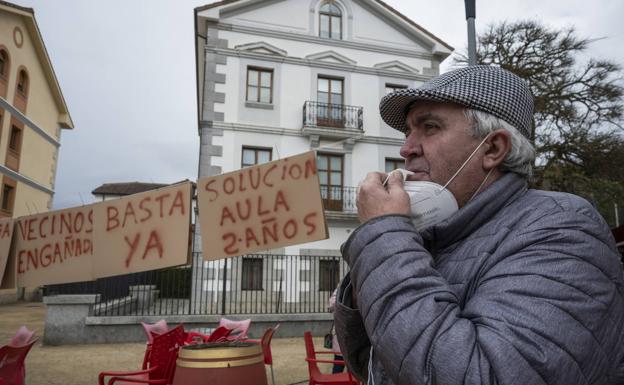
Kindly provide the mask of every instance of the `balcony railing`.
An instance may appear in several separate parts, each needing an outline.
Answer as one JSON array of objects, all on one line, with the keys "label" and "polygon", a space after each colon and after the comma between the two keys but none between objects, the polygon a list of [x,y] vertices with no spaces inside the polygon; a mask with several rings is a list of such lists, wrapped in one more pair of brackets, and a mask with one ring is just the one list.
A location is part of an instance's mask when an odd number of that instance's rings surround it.
[{"label": "balcony railing", "polygon": [[363,107],[335,104],[331,104],[312,101],[305,101],[303,108],[303,127],[310,127],[333,128],[342,129],[363,130]]},{"label": "balcony railing", "polygon": [[325,210],[346,213],[357,213],[356,200],[356,187],[345,187],[321,185],[321,196]]}]

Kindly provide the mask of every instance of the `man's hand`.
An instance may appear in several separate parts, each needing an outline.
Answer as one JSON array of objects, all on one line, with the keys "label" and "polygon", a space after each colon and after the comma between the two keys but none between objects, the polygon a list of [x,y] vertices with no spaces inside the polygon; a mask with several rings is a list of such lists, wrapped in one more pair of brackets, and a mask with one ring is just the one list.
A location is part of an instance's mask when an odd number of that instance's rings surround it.
[{"label": "man's hand", "polygon": [[386,174],[376,172],[374,173],[369,173],[359,186],[357,198],[358,217],[362,223],[372,218],[388,214],[397,214],[410,215],[410,203],[408,194],[403,190],[403,180],[400,173],[391,173],[385,187],[382,184],[386,177]]}]

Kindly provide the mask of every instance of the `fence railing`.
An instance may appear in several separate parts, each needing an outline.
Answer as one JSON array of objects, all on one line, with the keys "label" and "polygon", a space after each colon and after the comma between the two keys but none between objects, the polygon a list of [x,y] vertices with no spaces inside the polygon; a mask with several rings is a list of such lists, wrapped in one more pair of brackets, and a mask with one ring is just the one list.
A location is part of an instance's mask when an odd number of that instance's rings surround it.
[{"label": "fence railing", "polygon": [[303,123],[304,127],[317,127],[340,128],[363,130],[363,108],[358,106],[353,106],[338,104],[333,104],[310,101],[305,101],[303,108]]},{"label": "fence railing", "polygon": [[95,281],[46,286],[46,295],[61,294],[99,294],[94,310],[96,316],[142,315],[243,314],[310,313],[327,312],[328,299],[340,280],[349,269],[341,258],[336,256],[319,256],[255,254],[215,261],[204,261],[198,252],[193,257],[193,265],[99,279]]},{"label": "fence railing", "polygon": [[356,198],[356,187],[333,186],[321,185],[320,188],[323,205],[325,210],[332,211],[338,211],[348,213],[357,213]]}]

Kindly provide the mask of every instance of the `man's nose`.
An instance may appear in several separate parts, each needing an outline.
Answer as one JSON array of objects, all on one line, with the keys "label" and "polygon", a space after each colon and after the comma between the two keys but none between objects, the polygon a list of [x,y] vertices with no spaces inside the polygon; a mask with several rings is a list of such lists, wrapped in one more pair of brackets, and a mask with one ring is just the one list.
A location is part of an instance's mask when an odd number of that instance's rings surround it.
[{"label": "man's nose", "polygon": [[404,143],[400,149],[400,154],[403,158],[407,159],[408,157],[421,156],[423,152],[422,150],[422,146],[421,142],[418,137],[417,133],[413,131],[407,135]]}]

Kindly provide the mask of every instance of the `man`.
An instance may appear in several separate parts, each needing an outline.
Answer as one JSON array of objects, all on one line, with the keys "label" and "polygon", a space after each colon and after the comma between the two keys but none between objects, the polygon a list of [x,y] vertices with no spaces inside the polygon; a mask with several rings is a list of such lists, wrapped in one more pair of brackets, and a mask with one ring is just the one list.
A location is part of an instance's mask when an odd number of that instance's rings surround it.
[{"label": "man", "polygon": [[[363,222],[343,246],[342,254],[352,270],[340,285],[335,315],[338,338],[350,370],[369,384],[521,384],[624,384],[624,288],[622,268],[608,226],[587,201],[569,194],[527,189],[534,153],[529,140],[532,124],[533,100],[526,82],[499,67],[473,66],[445,73],[416,89],[400,90],[383,98],[379,107],[384,121],[407,135],[401,153],[407,170],[413,172],[404,183],[433,191],[411,202],[399,174],[370,173],[360,185],[357,201],[359,218]],[[426,219],[427,215],[449,209],[451,216]]]}]

